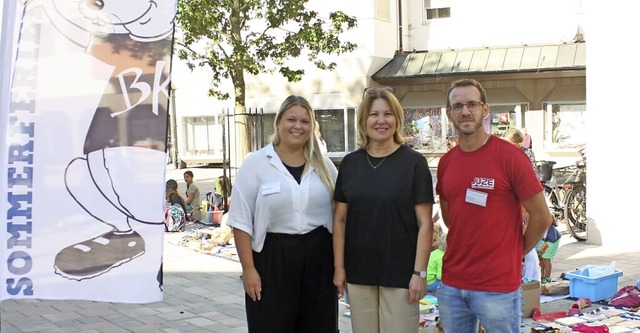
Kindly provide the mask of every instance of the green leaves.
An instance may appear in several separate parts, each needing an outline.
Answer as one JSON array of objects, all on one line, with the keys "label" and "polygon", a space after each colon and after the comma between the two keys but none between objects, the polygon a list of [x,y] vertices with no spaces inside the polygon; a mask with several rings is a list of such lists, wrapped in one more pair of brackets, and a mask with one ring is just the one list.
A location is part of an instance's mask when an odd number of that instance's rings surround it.
[{"label": "green leaves", "polygon": [[320,69],[331,70],[335,67],[335,63],[326,63],[321,57],[328,55],[354,51],[357,46],[353,43],[340,41],[340,36],[343,32],[355,28],[357,23],[355,18],[339,11],[330,13],[328,18],[322,18],[319,13],[305,8],[306,0],[178,0],[176,50],[179,58],[186,61],[190,69],[206,66],[213,70],[212,87],[209,94],[222,99],[229,98],[229,93],[218,91],[220,82],[223,78],[230,78],[235,86],[236,105],[244,105],[244,72],[254,75],[276,70],[290,81],[300,81],[304,75],[304,70],[300,68],[291,68],[287,63],[289,59],[306,56],[308,60]]}]

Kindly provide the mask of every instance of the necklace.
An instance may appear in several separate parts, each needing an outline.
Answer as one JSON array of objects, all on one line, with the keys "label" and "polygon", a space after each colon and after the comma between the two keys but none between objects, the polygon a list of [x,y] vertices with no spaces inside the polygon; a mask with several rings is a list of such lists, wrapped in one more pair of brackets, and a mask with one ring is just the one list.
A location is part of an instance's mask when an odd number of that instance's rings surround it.
[{"label": "necklace", "polygon": [[377,165],[372,164],[369,155],[369,153],[366,153],[367,160],[370,165],[373,169],[377,169],[386,159],[386,158],[388,155],[383,158]]}]

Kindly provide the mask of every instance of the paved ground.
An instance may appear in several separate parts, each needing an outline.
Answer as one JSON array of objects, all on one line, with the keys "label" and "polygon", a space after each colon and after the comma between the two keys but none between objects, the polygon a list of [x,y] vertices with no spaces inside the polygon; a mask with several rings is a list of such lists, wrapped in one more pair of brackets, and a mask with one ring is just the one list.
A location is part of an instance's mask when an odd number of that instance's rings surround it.
[{"label": "paved ground", "polygon": [[[165,296],[163,302],[144,304],[126,304],[83,301],[10,300],[0,303],[2,332],[83,332],[87,333],[144,332],[219,332],[230,333],[247,331],[245,321],[243,287],[240,278],[241,268],[238,262],[199,253],[185,247],[169,244],[170,238],[179,236],[171,233],[165,240],[164,263],[164,284]],[[615,259],[617,268],[625,273],[619,280],[619,287],[632,284],[640,277],[640,251],[631,252],[576,242],[566,235],[562,239],[561,246],[553,263],[553,274],[556,278],[560,273],[570,271],[588,264],[605,265]],[[195,179],[204,194],[213,187],[213,180],[223,173],[219,169],[193,168]],[[542,304],[541,309],[543,313],[568,310],[572,300],[559,300]],[[167,177],[179,180],[181,193],[184,191],[183,170],[168,169]],[[341,314],[345,311],[341,306],[340,332],[351,332],[350,321]]]}]

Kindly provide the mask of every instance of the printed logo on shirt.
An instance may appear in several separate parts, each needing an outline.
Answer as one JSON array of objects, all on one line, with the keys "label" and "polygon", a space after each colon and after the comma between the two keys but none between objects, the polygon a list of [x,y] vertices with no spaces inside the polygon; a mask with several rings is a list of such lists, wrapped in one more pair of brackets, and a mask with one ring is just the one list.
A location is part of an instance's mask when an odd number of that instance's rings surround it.
[{"label": "printed logo on shirt", "polygon": [[472,183],[471,184],[471,188],[476,189],[484,189],[493,190],[495,186],[495,179],[489,178],[475,177]]}]

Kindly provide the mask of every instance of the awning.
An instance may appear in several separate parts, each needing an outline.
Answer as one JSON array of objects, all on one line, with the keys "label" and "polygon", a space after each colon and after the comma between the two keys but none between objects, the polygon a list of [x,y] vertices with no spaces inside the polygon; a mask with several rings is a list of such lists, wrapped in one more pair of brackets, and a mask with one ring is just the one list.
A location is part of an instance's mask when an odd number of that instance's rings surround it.
[{"label": "awning", "polygon": [[445,93],[441,91],[427,91],[423,92],[407,92],[401,99],[401,103],[404,108],[417,107],[442,107],[446,102]]},{"label": "awning", "polygon": [[527,74],[521,77],[553,77],[584,76],[586,65],[586,43],[572,43],[566,44],[481,48],[473,49],[418,52],[414,53],[397,55],[371,77],[376,81],[382,84],[403,82],[407,80],[416,80],[416,82],[425,82],[419,80],[430,79],[436,82],[448,77],[506,74]]}]

